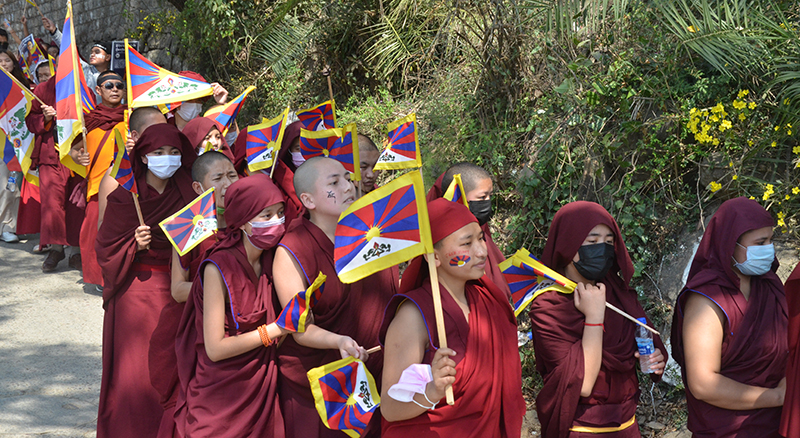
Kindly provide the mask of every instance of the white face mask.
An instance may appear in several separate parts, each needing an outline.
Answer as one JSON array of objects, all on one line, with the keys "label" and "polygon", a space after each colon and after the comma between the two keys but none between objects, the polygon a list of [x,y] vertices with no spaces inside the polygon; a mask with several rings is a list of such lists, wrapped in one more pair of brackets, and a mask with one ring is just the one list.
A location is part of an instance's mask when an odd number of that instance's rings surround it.
[{"label": "white face mask", "polygon": [[181,167],[181,155],[171,155],[151,156],[147,155],[148,160],[147,167],[157,178],[164,180],[168,179],[174,175],[177,170]]},{"label": "white face mask", "polygon": [[296,168],[297,167],[298,167],[306,161],[301,152],[291,152],[292,157],[292,161]]},{"label": "white face mask", "polygon": [[226,143],[230,146],[234,145],[235,142],[237,138],[238,134],[235,130],[231,129],[230,129],[228,133],[224,136]]},{"label": "white face mask", "polygon": [[185,121],[189,121],[199,116],[202,110],[202,104],[198,103],[187,102],[183,102],[177,110],[177,114]]}]

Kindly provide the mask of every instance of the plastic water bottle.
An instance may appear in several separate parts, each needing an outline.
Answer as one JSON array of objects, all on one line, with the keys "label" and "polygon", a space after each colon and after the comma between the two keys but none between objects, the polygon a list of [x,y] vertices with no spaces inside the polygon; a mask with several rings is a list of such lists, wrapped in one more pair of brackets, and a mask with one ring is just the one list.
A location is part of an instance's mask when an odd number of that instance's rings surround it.
[{"label": "plastic water bottle", "polygon": [[10,191],[11,192],[15,192],[17,187],[16,181],[17,179],[16,172],[10,172],[7,183],[6,190]]},{"label": "plastic water bottle", "polygon": [[[640,357],[640,364],[641,372],[647,374],[655,372],[650,369],[650,365],[648,362],[655,350],[652,335],[650,331],[641,326],[637,325],[635,337]],[[646,318],[637,318],[641,323],[646,324]]]}]

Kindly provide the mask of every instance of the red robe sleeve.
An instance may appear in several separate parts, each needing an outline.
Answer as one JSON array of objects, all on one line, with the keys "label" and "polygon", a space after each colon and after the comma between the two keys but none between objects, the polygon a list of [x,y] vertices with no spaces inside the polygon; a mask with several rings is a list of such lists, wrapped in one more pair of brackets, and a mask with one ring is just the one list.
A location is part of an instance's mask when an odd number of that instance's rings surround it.
[{"label": "red robe sleeve", "polygon": [[781,435],[788,437],[800,436],[800,264],[795,267],[785,284],[785,291],[789,317],[788,334],[788,340],[789,354],[787,362],[786,374],[787,384],[780,428]]}]

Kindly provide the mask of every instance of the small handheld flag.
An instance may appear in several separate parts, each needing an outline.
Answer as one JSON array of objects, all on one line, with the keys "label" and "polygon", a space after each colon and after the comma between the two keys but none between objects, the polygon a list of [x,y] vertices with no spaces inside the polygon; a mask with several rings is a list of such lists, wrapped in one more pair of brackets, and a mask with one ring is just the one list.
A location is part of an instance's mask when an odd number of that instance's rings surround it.
[{"label": "small handheld flag", "polygon": [[136,186],[130,159],[125,148],[125,142],[119,130],[115,129],[115,144],[116,148],[114,154],[114,160],[111,168],[110,175],[123,187],[134,194],[138,194],[138,190]]},{"label": "small handheld flag", "polygon": [[468,207],[468,203],[466,197],[466,193],[462,183],[461,174],[453,174],[453,180],[450,185],[447,189],[442,198],[455,202],[462,203],[463,205]]},{"label": "small handheld flag", "polygon": [[34,136],[27,128],[25,121],[26,116],[30,113],[32,102],[36,97],[4,69],[0,69],[3,73],[0,77],[0,158],[11,171],[22,171],[30,182],[38,185],[38,177],[30,171],[32,163],[31,156],[33,149]]},{"label": "small handheld flag", "polygon": [[38,79],[36,76],[35,68],[41,61],[48,59],[42,53],[32,34],[31,34],[23,38],[18,49],[20,56],[20,60],[24,67],[23,71],[26,72],[29,78],[38,84]]},{"label": "small handheld flag", "polygon": [[352,173],[351,181],[361,181],[357,129],[355,124],[349,124],[342,128],[335,128],[322,131],[310,131],[305,129],[301,129],[300,140],[300,145],[301,153],[306,160],[316,156],[325,156],[336,160],[342,163],[346,170]]},{"label": "small handheld flag", "polygon": [[213,194],[215,188],[212,187],[199,196],[185,207],[163,221],[159,225],[175,248],[179,255],[183,256],[208,237],[212,236],[217,229],[216,209]]},{"label": "small handheld flag", "polygon": [[84,113],[90,112],[95,107],[95,97],[94,92],[88,89],[79,60],[75,39],[72,8],[71,0],[67,1],[67,12],[62,33],[62,41],[58,67],[56,73],[56,136],[58,143],[59,157],[62,164],[85,178],[87,172],[86,166],[77,165],[69,155],[73,139],[84,133]]},{"label": "small handheld flag", "polygon": [[380,395],[373,377],[369,372],[363,362],[351,356],[311,370],[307,373],[316,407],[322,421],[329,429],[342,431],[352,438],[358,438],[363,434],[376,409],[380,404]]},{"label": "small handheld flag", "polygon": [[327,276],[320,272],[317,277],[307,290],[299,292],[283,309],[275,322],[280,327],[293,332],[302,333],[306,330],[309,312],[318,301],[324,289],[324,284],[327,278]]},{"label": "small handheld flag", "polygon": [[225,135],[241,109],[249,93],[255,90],[256,86],[249,86],[244,92],[226,104],[221,105],[208,110],[203,116],[219,123],[223,128],[222,135]]},{"label": "small handheld flag", "polygon": [[413,113],[388,125],[388,141],[386,146],[379,157],[374,169],[377,170],[392,170],[412,168],[420,168],[422,164],[416,127],[416,115]]},{"label": "small handheld flag", "polygon": [[338,277],[344,283],[352,283],[379,271],[411,259],[419,255],[434,252],[422,177],[419,171],[412,171],[369,193],[354,202],[340,217],[335,231],[334,258]]},{"label": "small handheld flag", "polygon": [[298,111],[296,115],[306,130],[317,131],[336,128],[336,122],[335,103],[332,99],[314,107]]},{"label": "small handheld flag", "polygon": [[546,266],[531,256],[527,249],[521,248],[512,257],[502,262],[499,266],[511,290],[515,316],[519,315],[535,298],[547,291],[556,291],[562,293],[572,293],[577,284]]},{"label": "small handheld flag", "polygon": [[289,108],[287,107],[282,114],[261,124],[251,126],[247,128],[246,146],[246,154],[249,171],[252,172],[273,167],[276,158],[280,149],[287,123]]},{"label": "small handheld flag", "polygon": [[146,106],[153,106],[194,99],[214,94],[211,85],[205,82],[176,74],[154,64],[129,45],[126,38],[125,43],[125,50],[127,89],[127,101],[130,109]]}]

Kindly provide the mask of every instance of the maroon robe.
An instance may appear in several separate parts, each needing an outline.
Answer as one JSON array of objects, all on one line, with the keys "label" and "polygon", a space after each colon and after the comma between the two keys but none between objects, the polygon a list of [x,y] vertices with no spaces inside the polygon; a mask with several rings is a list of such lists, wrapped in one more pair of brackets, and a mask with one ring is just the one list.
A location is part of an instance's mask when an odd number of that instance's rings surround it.
[{"label": "maroon robe", "polygon": [[234,161],[234,154],[224,137],[222,133],[224,129],[219,123],[209,118],[203,117],[197,117],[186,124],[181,132],[188,138],[196,153],[199,147],[205,147],[203,140],[213,128],[217,128],[221,136],[221,144],[219,152],[222,153],[232,161]]},{"label": "maroon robe", "polygon": [[[510,299],[511,292],[507,282],[498,265],[505,261],[505,257],[493,241],[489,222],[480,227],[484,233],[484,237],[486,241],[488,260],[486,266],[486,274],[496,286],[502,290]],[[442,173],[436,181],[434,185],[429,191],[426,198],[429,202],[444,195],[446,188],[442,188],[442,184],[445,173]]]},{"label": "maroon robe", "polygon": [[[320,271],[327,276],[324,293],[314,308],[314,324],[336,334],[348,336],[367,350],[377,345],[382,313],[386,305],[397,290],[399,272],[397,267],[382,271],[352,284],[343,284],[338,279],[333,258],[334,245],[324,232],[303,216],[295,222],[279,244],[290,252],[301,267],[307,284],[311,284]],[[308,370],[342,359],[338,349],[320,350],[301,346],[289,335],[278,350],[280,371],[279,384],[280,397],[286,425],[286,436],[309,438],[346,436],[343,432],[331,430],[324,426],[316,410],[307,375]],[[380,382],[383,357],[382,352],[369,355],[366,365],[376,382]],[[374,415],[366,436],[379,436],[380,430],[378,415]]]},{"label": "maroon robe", "polygon": [[[582,397],[580,393],[584,377],[584,359],[582,345],[585,315],[575,308],[573,295],[550,291],[541,295],[532,302],[529,312],[531,322],[537,370],[543,378],[543,386],[537,397],[537,412],[542,428],[542,436],[547,438],[589,436],[593,435],[569,431],[573,427],[618,427],[634,417],[639,397],[639,384],[636,372],[636,349],[635,334],[638,326],[609,309],[605,310],[602,363],[596,382],[589,397]],[[617,224],[608,212],[601,206],[593,202],[579,201],[564,205],[554,217],[541,259],[542,263],[563,274],[591,230],[599,224],[605,224],[614,232],[615,263],[604,279],[598,282],[606,285],[606,301],[637,318],[646,316],[635,291],[629,285],[634,269]],[[634,424],[621,431],[603,434],[604,437],[639,437],[638,424]],[[667,361],[667,353],[660,338],[656,336],[653,341]],[[651,379],[658,381],[661,376],[650,374]]]},{"label": "maroon robe", "polygon": [[789,325],[788,336],[789,356],[786,370],[787,386],[782,415],[780,433],[785,437],[800,437],[800,265],[797,265],[786,282],[785,287],[787,305],[789,312]]},{"label": "maroon robe", "polygon": [[[44,246],[50,244],[78,246],[80,230],[84,215],[84,210],[75,206],[69,199],[71,192],[81,181],[80,176],[72,176],[70,170],[60,162],[58,152],[55,147],[55,119],[45,122],[40,101],[32,101],[31,111],[26,118],[26,126],[35,136],[34,149],[32,153],[33,164],[39,169],[41,212],[40,245]],[[55,106],[55,76],[36,87],[34,94],[50,106]]]},{"label": "maroon robe", "polygon": [[25,178],[22,183],[21,194],[21,198],[17,222],[16,234],[21,235],[32,234],[36,234],[40,232],[41,222],[41,217],[40,194],[39,187],[31,183]]},{"label": "maroon robe", "polygon": [[[185,437],[266,437],[283,438],[285,429],[277,394],[277,344],[256,348],[240,355],[216,362],[210,360],[205,350],[203,324],[203,277],[198,275],[195,279],[180,324],[176,343],[180,388],[175,417],[178,435]],[[261,254],[261,275],[257,276],[247,258],[239,227],[260,213],[263,208],[284,201],[281,193],[270,181],[268,176],[258,174],[238,181],[228,188],[226,197],[229,207],[224,214],[229,225],[220,241],[210,251],[201,268],[213,263],[220,272],[227,289],[225,329],[226,336],[234,336],[255,330],[258,326],[273,322],[277,316],[278,302],[272,287],[272,264],[274,248]]]},{"label": "maroon robe", "polygon": [[749,410],[729,410],[695,399],[686,383],[685,362],[683,347],[683,312],[689,292],[704,295],[721,308],[726,317],[724,322],[720,374],[743,384],[774,389],[785,375],[788,355],[787,329],[788,323],[788,310],[783,286],[774,271],[778,268],[777,259],[773,264],[773,269],[764,275],[751,277],[750,296],[746,299],[739,289],[740,283],[731,262],[738,239],[747,231],[775,225],[771,215],[755,201],[742,197],[724,202],[709,222],[691,266],[686,286],[678,296],[672,326],[672,349],[675,359],[681,366],[687,399],[688,427],[695,437],[779,437],[778,431],[781,415],[781,407]]},{"label": "maroon robe", "polygon": [[[157,436],[163,416],[172,419],[172,414],[163,415],[174,408],[176,394],[170,392],[177,380],[174,341],[183,306],[171,298],[169,265],[172,247],[158,224],[194,199],[196,195],[191,187],[190,167],[195,157],[187,140],[174,126],[162,124],[149,127],[134,147],[131,158],[142,214],[146,225],[150,226],[152,239],[148,250],[138,251],[134,233],[139,224],[131,193],[120,186],[108,196],[108,210],[116,220],[104,220],[98,232],[96,248],[104,279],[103,369],[98,418],[98,437],[134,437]],[[146,183],[146,166],[142,164],[140,157],[166,144],[178,147],[182,151],[183,166],[170,178],[164,191],[160,194]]]}]

